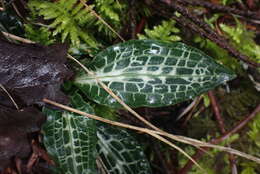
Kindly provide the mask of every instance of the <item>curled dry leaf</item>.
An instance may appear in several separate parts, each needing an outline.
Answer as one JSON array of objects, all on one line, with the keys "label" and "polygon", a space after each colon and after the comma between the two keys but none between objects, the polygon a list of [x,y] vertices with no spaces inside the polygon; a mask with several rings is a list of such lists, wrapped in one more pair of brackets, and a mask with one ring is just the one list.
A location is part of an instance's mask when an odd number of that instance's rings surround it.
[{"label": "curled dry leaf", "polygon": [[31,107],[30,108],[26,108],[20,111],[15,110],[0,106],[0,173],[10,162],[13,157],[23,158],[28,156],[31,150],[30,144],[29,144],[27,136],[28,133],[39,131],[41,126],[45,120],[44,115],[36,109]]},{"label": "curled dry leaf", "polygon": [[[25,105],[40,104],[43,98],[47,98],[64,103],[66,103],[67,99],[64,94],[60,90],[60,86],[64,81],[72,76],[72,72],[69,70],[65,64],[66,62],[67,46],[65,45],[59,44],[51,46],[43,46],[31,44],[16,44],[7,42],[0,39],[0,82],[11,94],[18,101]],[[0,97],[4,97],[5,93],[0,91]]]}]

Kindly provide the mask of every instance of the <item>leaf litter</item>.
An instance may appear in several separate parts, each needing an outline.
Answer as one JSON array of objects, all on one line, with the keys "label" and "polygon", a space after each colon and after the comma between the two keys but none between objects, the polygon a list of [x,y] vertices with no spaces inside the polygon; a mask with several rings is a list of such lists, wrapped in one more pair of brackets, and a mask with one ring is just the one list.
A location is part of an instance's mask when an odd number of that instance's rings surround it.
[{"label": "leaf litter", "polygon": [[[67,103],[68,101],[67,97],[60,91],[60,86],[63,82],[65,80],[69,79],[72,75],[72,73],[65,64],[66,62],[67,46],[63,44],[58,44],[51,46],[44,46],[33,44],[22,44],[20,45],[0,40],[0,83],[17,99],[24,105],[28,106],[34,104],[43,104],[42,101],[43,98],[49,98],[63,103]],[[0,92],[0,96],[3,96],[3,92],[4,91]]]},{"label": "leaf litter", "polygon": [[[43,105],[42,98],[49,98],[64,103],[68,104],[68,98],[60,91],[60,87],[64,80],[71,78],[73,73],[69,69],[66,64],[66,57],[68,46],[64,44],[57,44],[50,46],[43,46],[36,44],[17,44],[6,41],[0,38],[0,84],[7,90],[5,91],[0,88],[0,174],[7,167],[8,167],[15,158],[24,159],[29,157],[32,152],[31,142],[32,138],[30,135],[41,130],[41,126],[45,121],[45,116],[37,109],[37,105]],[[21,110],[16,110],[6,91],[13,97]]]}]

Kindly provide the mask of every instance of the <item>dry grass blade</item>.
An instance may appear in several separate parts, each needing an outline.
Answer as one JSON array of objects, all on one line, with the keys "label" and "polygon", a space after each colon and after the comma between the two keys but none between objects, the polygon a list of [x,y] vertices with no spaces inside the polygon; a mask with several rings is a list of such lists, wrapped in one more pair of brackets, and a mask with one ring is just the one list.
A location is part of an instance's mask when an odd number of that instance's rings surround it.
[{"label": "dry grass blade", "polygon": [[147,125],[155,130],[160,131],[164,132],[146,120],[131,108],[126,104],[110,89],[102,82],[98,79],[92,71],[88,70],[89,69],[85,67],[85,66],[72,56],[68,54],[68,57],[80,65],[89,75],[93,76],[103,89],[105,90],[114,98],[127,110],[140,120]]},{"label": "dry grass blade", "polygon": [[[58,103],[47,99],[43,99],[44,102],[50,104],[68,111],[76,113],[105,123],[125,128],[130,129],[148,134],[154,137],[158,139],[155,135],[160,135],[165,136],[173,140],[181,142],[192,145],[196,147],[206,147],[215,148],[219,150],[234,154],[241,157],[254,161],[260,164],[260,158],[255,157],[231,148],[227,147],[220,146],[207,143],[194,139],[186,137],[181,136],[177,136],[164,132],[157,131],[130,125],[105,119],[94,115],[86,113],[76,109]],[[173,147],[171,142],[160,136],[163,139],[159,139],[160,140],[166,140],[165,143]]]},{"label": "dry grass blade", "polygon": [[207,173],[194,159],[183,150],[166,139],[162,137],[157,134],[154,134],[149,131],[150,132],[145,132],[148,134],[167,144],[171,146],[172,147],[177,150],[189,159],[205,173]]},{"label": "dry grass blade", "polygon": [[204,170],[193,158],[180,148],[158,134],[158,132],[144,128],[139,127],[126,124],[114,121],[109,120],[95,115],[89,114],[73,108],[61,104],[47,99],[43,99],[44,102],[50,104],[68,111],[76,113],[93,119],[96,120],[112,125],[121,127],[125,128],[130,129],[148,134],[165,143],[179,151],[189,159],[197,166],[203,171],[205,172]]},{"label": "dry grass blade", "polygon": [[[206,147],[215,148],[226,152],[235,154],[236,155],[256,162],[260,165],[260,158],[258,158],[236,150],[234,149],[221,146],[215,145],[208,143],[207,143],[194,139],[188,137],[178,136],[165,132],[154,126],[156,130],[151,130],[143,128],[141,128],[129,125],[125,125],[121,123],[118,124],[120,125],[112,124],[114,125],[126,128],[135,130],[149,134],[148,132],[153,133],[151,134],[156,134],[164,136],[176,141],[191,145],[198,148],[201,147]],[[27,39],[4,32],[2,32],[5,36],[25,43],[36,43],[32,41]],[[70,111],[73,112],[74,109],[75,112],[75,109],[71,108],[72,110],[69,110],[70,107],[53,102],[49,100],[44,99],[45,102]],[[94,73],[90,71],[82,64],[77,60],[70,55],[68,53],[68,57],[75,61],[90,75],[94,75]],[[138,114],[129,107],[132,114],[136,113],[138,115],[142,118],[139,114]],[[82,114],[88,114],[83,112],[79,111],[75,113]],[[106,123],[111,124],[112,121],[108,120],[107,121]],[[152,124],[148,122],[150,124],[153,126]]]},{"label": "dry grass blade", "polygon": [[[247,154],[236,150],[231,148],[215,145],[208,143],[203,142],[195,139],[193,139],[186,137],[180,136],[176,136],[172,134],[170,134],[158,128],[146,120],[127,105],[117,96],[115,95],[111,89],[110,89],[102,82],[95,76],[94,72],[91,71],[81,63],[73,57],[72,56],[68,54],[68,57],[80,65],[89,75],[93,76],[100,85],[114,98],[126,109],[144,123],[155,130],[149,130],[154,132],[153,133],[161,135],[169,138],[173,140],[177,141],[194,146],[200,149],[202,149],[199,147],[209,147],[214,148],[233,154],[243,157],[256,162],[260,164],[260,159],[258,158]],[[203,148],[202,151],[204,151]]]},{"label": "dry grass blade", "polygon": [[23,42],[24,43],[33,44],[36,42],[20,37],[15,35],[2,31],[2,34],[7,37],[15,40]]},{"label": "dry grass blade", "polygon": [[197,147],[206,147],[218,149],[218,150],[228,152],[228,153],[236,155],[250,160],[255,161],[255,162],[260,164],[260,158],[250,155],[249,155],[245,153],[231,148],[218,145],[215,145],[210,143],[204,142],[194,139],[187,137],[182,136],[178,136],[171,134],[170,134],[166,132],[161,132],[155,131],[153,132],[163,136],[167,137],[176,141],[178,141],[187,144]]},{"label": "dry grass blade", "polygon": [[18,111],[19,109],[19,108],[17,104],[11,95],[5,88],[2,84],[0,84],[0,88],[6,93],[16,108]]},{"label": "dry grass blade", "polygon": [[[178,137],[163,131],[146,120],[131,108],[126,104],[109,88],[95,76],[94,72],[91,71],[85,66],[80,62],[72,56],[68,54],[67,55],[68,57],[80,65],[89,75],[93,76],[103,89],[105,90],[114,98],[127,110],[131,113],[137,118],[145,124],[155,130],[162,133],[159,135],[163,135],[170,138],[174,139],[178,139]],[[185,141],[180,138],[180,140],[178,141],[188,144],[190,144],[203,151],[205,150],[201,148],[200,147],[193,144],[193,143],[194,142],[190,143],[187,141]]]}]

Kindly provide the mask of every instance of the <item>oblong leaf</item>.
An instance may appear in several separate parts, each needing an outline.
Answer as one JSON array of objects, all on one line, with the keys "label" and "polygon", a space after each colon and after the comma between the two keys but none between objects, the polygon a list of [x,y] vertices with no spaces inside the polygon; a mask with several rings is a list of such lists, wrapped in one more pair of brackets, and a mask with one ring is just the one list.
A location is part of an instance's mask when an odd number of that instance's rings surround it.
[{"label": "oblong leaf", "polygon": [[106,173],[113,174],[152,174],[148,160],[146,158],[142,148],[138,143],[126,130],[117,128],[110,125],[106,125],[101,123],[98,126],[97,137],[98,135],[98,153],[100,157],[99,160],[100,166]]},{"label": "oblong leaf", "polygon": [[[97,138],[96,135],[96,128],[95,121],[86,117],[69,112],[65,111],[60,111],[44,108],[44,112],[47,116],[47,121],[43,127],[44,139],[44,144],[47,149],[48,153],[52,156],[56,163],[58,169],[56,173],[69,174],[96,174],[96,165],[95,161],[97,156],[96,149]],[[93,109],[77,94],[72,97],[73,108],[74,107],[84,112],[90,113],[94,113]]]},{"label": "oblong leaf", "polygon": [[[168,43],[152,40],[134,40],[109,47],[97,55],[93,61],[88,67],[95,72],[96,76],[103,82],[127,104],[133,107],[146,106],[155,107],[175,104],[185,100],[190,99],[223,83],[235,77],[233,73],[221,65],[216,63],[213,59],[197,49],[178,42],[174,43]],[[120,107],[119,103],[100,87],[93,76],[88,76],[84,73],[80,73],[76,78],[75,82],[90,98],[98,103],[116,107]]]}]

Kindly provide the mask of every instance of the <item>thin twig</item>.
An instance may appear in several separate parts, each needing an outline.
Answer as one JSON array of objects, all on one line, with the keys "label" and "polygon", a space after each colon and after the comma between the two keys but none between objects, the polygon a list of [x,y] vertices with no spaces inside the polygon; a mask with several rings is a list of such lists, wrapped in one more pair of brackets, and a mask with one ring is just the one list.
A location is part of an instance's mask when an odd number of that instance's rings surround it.
[{"label": "thin twig", "polygon": [[36,146],[35,141],[36,140],[32,140],[32,144],[31,142],[32,147],[32,151],[33,151],[26,165],[26,170],[29,174],[32,170],[33,166],[37,161],[39,158],[39,153]]},{"label": "thin twig", "polygon": [[240,122],[236,124],[237,125],[232,128],[234,129],[232,129],[224,134],[224,135],[220,137],[215,139],[214,141],[217,143],[221,142],[225,140],[232,135],[236,133],[245,127],[248,123],[249,122],[260,112],[260,103],[256,108],[249,116],[245,117],[245,119],[240,121]]},{"label": "thin twig", "polygon": [[[86,72],[96,80],[99,85],[115,99],[127,110],[131,113],[141,121],[148,126],[157,131],[162,133],[163,136],[164,132],[166,135],[167,133],[155,126],[151,123],[145,119],[136,112],[123,101],[107,86],[101,81],[100,80],[95,74],[95,73],[91,71],[85,66],[80,62],[72,56],[68,54],[67,53],[68,58],[72,59],[74,61],[80,65]],[[199,147],[198,147],[196,148],[201,148]],[[170,136],[172,136],[171,134]]]},{"label": "thin twig", "polygon": [[166,152],[163,152],[159,149],[162,149],[159,143],[155,141],[152,141],[153,149],[153,150],[155,153],[157,157],[154,159],[158,160],[162,167],[160,168],[162,168],[161,171],[166,174],[173,174],[173,165],[168,165],[166,161],[168,161],[167,157],[166,159],[164,153]]},{"label": "thin twig", "polygon": [[2,84],[0,84],[0,88],[6,93],[16,108],[18,111],[19,109],[19,108],[17,104],[11,95]]},{"label": "thin twig", "polygon": [[[161,135],[169,138],[173,140],[188,144],[197,147],[209,147],[218,149],[229,153],[234,154],[253,161],[260,164],[260,158],[255,157],[231,148],[221,146],[208,143],[194,139],[187,137],[182,136],[178,136],[165,132],[157,131],[145,128],[143,128],[122,123],[106,119],[90,114],[81,111],[62,104],[61,104],[47,99],[43,99],[43,102],[50,104],[68,111],[76,113],[93,119],[109,124],[125,128],[130,129],[148,134],[153,135]],[[164,139],[167,140],[162,142],[167,142],[168,140]],[[260,109],[260,104],[259,106],[259,111]]]},{"label": "thin twig", "polygon": [[159,131],[163,131],[161,130],[152,124],[148,121],[146,120],[131,108],[126,104],[109,88],[101,81],[100,80],[95,74],[95,73],[91,71],[85,66],[80,62],[72,56],[68,54],[67,56],[71,59],[77,63],[90,75],[94,78],[95,78],[95,79],[101,87],[105,90],[115,99],[126,109],[136,117],[144,123],[155,130]]},{"label": "thin twig", "polygon": [[185,120],[183,124],[187,124],[186,123],[192,116],[192,114],[197,106],[200,102],[202,98],[202,96],[198,96],[200,97],[196,97],[191,104],[187,107],[185,109],[177,118],[177,120],[181,119],[182,117],[188,113],[190,114],[185,118]]},{"label": "thin twig", "polygon": [[243,156],[247,158],[255,161],[255,160],[260,162],[260,159],[254,157],[238,151],[230,148],[219,146],[214,145],[205,143],[200,141],[185,137],[180,136],[176,136],[168,133],[158,128],[146,120],[133,110],[127,105],[117,96],[113,93],[111,89],[110,89],[102,82],[96,77],[94,73],[90,71],[82,64],[77,60],[71,56],[68,57],[73,58],[74,62],[75,61],[90,75],[94,76],[99,84],[111,95],[122,105],[129,111],[136,116],[136,117],[155,130],[157,130],[154,132],[158,132],[158,134],[165,136],[174,140],[178,141],[192,145],[196,146],[197,148],[200,146],[210,147],[217,148],[221,150],[226,151],[232,154],[236,154],[240,156],[242,155]]},{"label": "thin twig", "polygon": [[234,14],[245,17],[249,18],[254,19],[260,20],[260,17],[258,13],[247,10],[240,10],[236,8],[231,7],[206,1],[196,0],[177,0],[178,2],[179,3],[187,5],[197,6],[204,7],[204,8],[212,10],[216,12],[222,12],[227,13]]},{"label": "thin twig", "polygon": [[236,48],[232,47],[226,39],[218,34],[205,22],[199,18],[198,17],[196,14],[191,11],[188,11],[188,9],[182,6],[177,3],[174,3],[171,7],[178,11],[180,13],[185,17],[190,20],[196,25],[200,27],[201,29],[205,31],[206,37],[207,38],[212,41],[216,43],[219,46],[225,49],[235,57],[251,65],[256,66],[260,66],[260,64],[255,63],[257,62],[252,62],[247,56],[239,52]]},{"label": "thin twig", "polygon": [[[20,158],[16,157],[15,156],[15,160],[13,161],[15,161],[15,165],[18,172],[18,174],[22,174],[22,166],[21,168],[22,164],[22,160]],[[16,173],[15,171],[14,173]]]},{"label": "thin twig", "polygon": [[34,44],[35,42],[28,39],[23,38],[9,33],[2,31],[1,31],[3,35],[9,38],[19,41],[24,42],[22,43]]},{"label": "thin twig", "polygon": [[[249,59],[249,57],[241,53],[235,48],[231,46],[227,40],[223,37],[217,34],[214,30],[210,28],[208,24],[203,21],[203,20],[199,19],[195,13],[190,11],[185,7],[181,5],[174,1],[170,1],[173,3],[165,3],[165,0],[159,0],[164,3],[161,3],[159,6],[158,3],[149,5],[154,9],[154,11],[158,14],[168,18],[171,18],[175,20],[181,25],[188,28],[195,33],[197,33],[203,37],[208,39],[215,43],[220,47],[224,49],[230,54],[239,60],[240,60],[246,63],[250,66],[256,67],[260,67],[260,63],[255,62]],[[179,12],[182,16],[177,17],[172,11],[174,11],[172,10]]]},{"label": "thin twig", "polygon": [[[148,130],[151,132],[153,132],[155,134],[161,135],[169,138],[173,140],[188,144],[198,148],[199,147],[209,147],[214,148],[230,153],[235,154],[237,155],[256,162],[260,164],[260,159],[251,155],[238,151],[237,150],[221,146],[215,145],[210,143],[206,143],[198,140],[186,137],[173,135],[163,131],[158,128],[160,131],[150,130],[149,129],[141,128],[147,131]],[[27,42],[26,39],[19,37],[18,38],[17,36],[13,38],[16,39],[22,42]],[[247,119],[250,120],[251,117],[253,118],[255,113],[260,111],[260,104],[259,106],[255,112],[251,114],[254,115]],[[66,107],[68,107],[67,106],[60,104],[56,103],[56,104],[60,105],[60,107],[64,109],[63,106]],[[240,126],[239,126],[234,129],[239,130],[240,128]],[[241,125],[246,124],[246,123],[242,121]],[[29,40],[28,40],[29,42],[34,43],[33,41]],[[11,36],[12,38],[12,35],[8,34],[9,38]],[[81,112],[77,114],[85,113],[80,111],[78,111]],[[229,134],[225,135],[228,136],[229,136]],[[55,102],[54,103],[53,105],[55,105]],[[143,131],[138,130],[141,132]],[[48,101],[45,99],[46,101],[44,102]],[[233,131],[229,132],[232,133],[232,132]],[[129,126],[131,125],[126,125]],[[49,104],[51,104],[50,102]],[[57,107],[59,107],[58,105]],[[103,119],[102,117],[101,119]],[[134,130],[136,130],[135,128]],[[145,132],[144,130],[143,132]],[[216,142],[215,144],[217,144]],[[190,161],[192,161],[191,159]],[[193,162],[192,163],[193,165]]]},{"label": "thin twig", "polygon": [[184,155],[190,160],[203,171],[205,170],[194,160],[184,151],[180,148],[158,134],[158,132],[144,128],[139,127],[126,124],[114,121],[109,120],[98,116],[86,113],[76,109],[72,108],[68,106],[63,105],[59,103],[57,103],[48,99],[43,99],[43,102],[50,104],[68,111],[76,113],[93,119],[96,120],[112,125],[121,127],[134,130],[148,134],[165,143],[181,152]]},{"label": "thin twig", "polygon": [[[213,109],[216,120],[217,120],[218,126],[220,130],[222,135],[226,133],[226,131],[224,121],[220,111],[220,107],[214,94],[213,91],[209,91],[208,94],[210,101],[211,101],[211,105]],[[237,174],[237,169],[235,156],[231,154],[229,154],[229,160],[231,168],[232,174]],[[230,145],[229,146],[230,148]]]},{"label": "thin twig", "polygon": [[226,132],[223,118],[220,113],[220,108],[215,96],[214,95],[212,91],[209,91],[208,94],[211,104],[212,108],[213,108],[214,114],[218,124],[218,126],[222,134],[225,134]]},{"label": "thin twig", "polygon": [[[213,144],[217,144],[221,142],[222,142],[232,135],[239,132],[240,130],[246,126],[248,122],[252,120],[260,111],[260,103],[251,114],[247,116],[244,120],[241,121],[229,131],[227,132],[223,135],[217,138],[212,139],[212,140],[209,142]],[[188,161],[182,169],[181,168],[178,174],[186,174],[192,167],[194,162]],[[203,156],[204,152],[200,150],[198,151],[191,157],[197,161],[198,160]],[[210,148],[204,148],[205,151],[209,149]]]},{"label": "thin twig", "polygon": [[123,37],[114,30],[103,18],[99,15],[88,5],[82,0],[79,1],[86,7],[86,9],[90,11],[91,13],[92,14],[106,26],[115,34],[124,42],[125,41]]}]

